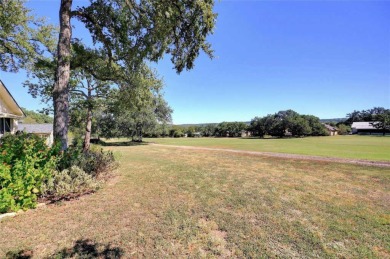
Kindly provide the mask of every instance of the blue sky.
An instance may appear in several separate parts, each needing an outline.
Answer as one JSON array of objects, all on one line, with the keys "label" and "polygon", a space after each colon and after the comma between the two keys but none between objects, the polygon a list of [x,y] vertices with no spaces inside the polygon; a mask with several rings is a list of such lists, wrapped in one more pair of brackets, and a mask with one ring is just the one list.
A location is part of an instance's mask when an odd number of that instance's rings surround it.
[{"label": "blue sky", "polygon": [[[312,114],[322,118],[344,117],[348,112],[380,106],[390,108],[390,1],[226,1],[216,1],[215,10],[218,14],[215,32],[209,39],[215,51],[216,59],[210,60],[203,53],[197,60],[194,69],[177,75],[168,58],[154,65],[165,80],[165,97],[174,110],[173,119],[175,124],[232,121],[247,121],[256,116],[261,116],[281,110],[292,109],[303,114]],[[0,72],[0,78],[8,87],[21,106],[31,109],[42,107],[37,100],[32,99],[21,85],[25,78],[25,73],[15,74]],[[53,23],[59,23],[57,18],[59,1],[36,1],[29,1],[29,6],[39,15],[47,16]],[[75,21],[75,35],[89,41],[89,37]],[[75,5],[81,5],[87,1],[75,1]]]}]

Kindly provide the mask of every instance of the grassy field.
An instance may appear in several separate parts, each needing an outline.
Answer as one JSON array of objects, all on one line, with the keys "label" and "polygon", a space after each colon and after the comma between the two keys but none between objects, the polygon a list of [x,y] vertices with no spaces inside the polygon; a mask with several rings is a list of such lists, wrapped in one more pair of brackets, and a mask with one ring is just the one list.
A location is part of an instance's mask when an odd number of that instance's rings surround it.
[{"label": "grassy field", "polygon": [[233,149],[255,151],[286,153],[330,157],[357,159],[375,160],[384,161],[390,161],[390,137],[374,136],[355,136],[314,137],[279,139],[261,139],[239,138],[158,138],[144,139],[148,142],[153,142],[161,144],[173,145],[192,146]]},{"label": "grassy field", "polygon": [[17,253],[21,251],[36,258],[101,257],[147,258],[158,257],[188,258],[201,257],[304,257],[390,258],[390,174],[389,169],[324,162],[303,161],[228,153],[219,151],[183,150],[159,146],[141,145],[108,147],[120,154],[120,167],[117,178],[96,193],[79,199],[28,211],[14,218],[6,219],[0,223],[0,259],[8,252]]}]

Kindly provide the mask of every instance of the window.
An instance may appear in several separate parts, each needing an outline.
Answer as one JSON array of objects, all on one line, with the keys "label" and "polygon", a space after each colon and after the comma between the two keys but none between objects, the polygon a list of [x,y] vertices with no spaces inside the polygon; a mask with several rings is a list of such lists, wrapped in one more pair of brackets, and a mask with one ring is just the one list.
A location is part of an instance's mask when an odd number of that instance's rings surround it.
[{"label": "window", "polygon": [[11,132],[11,119],[9,118],[0,118],[0,134],[5,134],[7,132]]}]

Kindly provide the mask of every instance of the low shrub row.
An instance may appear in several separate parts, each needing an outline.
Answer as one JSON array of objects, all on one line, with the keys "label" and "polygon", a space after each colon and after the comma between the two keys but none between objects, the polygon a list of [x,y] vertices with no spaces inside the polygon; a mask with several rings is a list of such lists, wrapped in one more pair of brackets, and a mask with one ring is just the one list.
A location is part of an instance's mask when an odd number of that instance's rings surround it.
[{"label": "low shrub row", "polygon": [[27,134],[22,134],[18,135],[9,135],[2,138],[0,144],[0,213],[13,211],[24,210],[35,207],[39,198],[53,199],[56,200],[80,195],[84,193],[95,191],[99,187],[101,182],[107,179],[116,165],[114,157],[112,152],[105,152],[102,150],[91,150],[87,152],[82,152],[82,148],[77,140],[67,151],[62,152],[58,146],[48,147],[43,139],[35,135]]}]

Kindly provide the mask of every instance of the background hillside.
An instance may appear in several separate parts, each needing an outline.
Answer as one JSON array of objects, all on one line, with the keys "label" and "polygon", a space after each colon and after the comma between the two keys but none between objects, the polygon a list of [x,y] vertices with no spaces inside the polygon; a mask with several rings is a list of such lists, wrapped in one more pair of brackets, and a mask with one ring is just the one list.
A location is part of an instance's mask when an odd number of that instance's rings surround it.
[{"label": "background hillside", "polygon": [[49,123],[53,123],[53,119],[51,116],[37,112],[29,110],[25,109],[27,108],[22,108],[23,111],[26,115],[26,117],[21,120],[22,123],[27,124],[36,124]]}]

